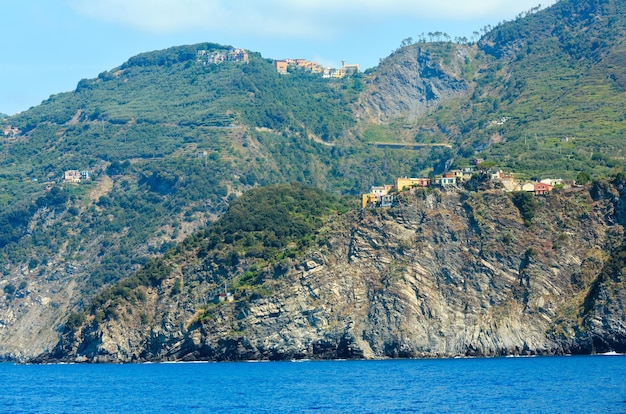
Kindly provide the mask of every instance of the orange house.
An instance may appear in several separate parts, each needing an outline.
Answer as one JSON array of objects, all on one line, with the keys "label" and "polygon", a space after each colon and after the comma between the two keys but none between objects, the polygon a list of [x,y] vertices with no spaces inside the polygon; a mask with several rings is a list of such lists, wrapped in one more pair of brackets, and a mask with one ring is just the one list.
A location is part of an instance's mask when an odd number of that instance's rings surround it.
[{"label": "orange house", "polygon": [[284,60],[275,60],[274,62],[274,66],[277,72],[283,74],[287,74],[288,62]]},{"label": "orange house", "polygon": [[534,183],[534,193],[536,196],[539,195],[544,195],[552,190],[553,188],[552,186],[545,183],[537,182],[539,183]]}]

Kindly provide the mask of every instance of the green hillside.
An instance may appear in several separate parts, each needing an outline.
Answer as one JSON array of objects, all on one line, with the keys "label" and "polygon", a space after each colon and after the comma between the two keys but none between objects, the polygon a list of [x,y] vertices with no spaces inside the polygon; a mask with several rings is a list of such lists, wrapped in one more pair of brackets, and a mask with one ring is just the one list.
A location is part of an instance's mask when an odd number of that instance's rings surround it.
[{"label": "green hillside", "polygon": [[497,26],[478,41],[477,62],[483,62],[472,82],[473,92],[468,96],[448,103],[419,120],[420,124],[448,131],[447,139],[461,146],[460,156],[471,157],[475,149],[481,150],[481,158],[488,158],[505,168],[531,176],[575,177],[577,171],[587,171],[600,177],[624,166],[626,117],[623,108],[626,98],[623,68],[626,63],[626,4],[619,1],[569,1],[563,0],[550,8]]},{"label": "green hillside", "polygon": [[[190,291],[198,290],[220,292],[225,286],[239,298],[262,294],[267,285],[261,286],[266,279],[271,280],[276,267],[285,261],[300,256],[303,250],[310,246],[328,218],[346,209],[344,203],[338,198],[313,188],[295,183],[265,187],[248,191],[232,203],[222,217],[212,225],[188,238],[174,249],[170,249],[162,258],[152,260],[140,271],[99,294],[92,302],[88,314],[97,324],[106,319],[116,318],[115,308],[122,305],[127,301],[134,302],[145,296],[145,288],[157,287],[177,269],[183,268],[185,283]],[[180,294],[180,283],[172,286],[171,295]],[[79,321],[75,320],[66,327],[69,333]],[[71,318],[83,320],[84,315],[76,314]]]},{"label": "green hillside", "polygon": [[[75,91],[54,95],[37,107],[0,121],[4,132],[0,140],[0,248],[6,309],[27,309],[21,305],[34,292],[45,292],[58,314],[51,316],[58,326],[67,311],[84,308],[93,294],[139,270],[222,216],[235,198],[255,187],[295,182],[320,188],[336,195],[354,196],[374,185],[389,183],[397,176],[427,176],[481,157],[523,177],[575,178],[582,170],[595,179],[623,169],[626,89],[626,3],[614,0],[561,1],[552,7],[498,25],[475,44],[423,42],[402,47],[369,72],[332,80],[295,68],[286,75],[277,74],[270,60],[250,51],[248,61],[207,62],[203,55],[230,52],[230,46],[205,43],[143,53],[93,79],[80,80]],[[252,239],[249,245],[237,245],[238,254],[267,248],[270,239]],[[421,112],[402,114],[387,103],[414,102]],[[63,179],[65,171],[85,171],[90,178],[75,183]],[[383,147],[378,142],[420,144],[414,147]],[[75,290],[63,297],[68,286]],[[415,74],[415,84],[406,80]],[[366,101],[375,102],[364,110]]]},{"label": "green hillside", "polygon": [[[350,134],[356,123],[351,106],[363,86],[360,76],[330,80],[300,70],[280,76],[269,61],[252,52],[248,62],[204,63],[197,58],[197,51],[222,52],[231,48],[207,43],[141,54],[93,79],[80,81],[75,91],[53,96],[35,108],[5,120],[5,126],[13,129],[4,136],[0,161],[0,224],[4,230],[0,239],[0,256],[6,277],[14,277],[23,265],[33,274],[64,273],[63,262],[77,263],[89,291],[125,276],[219,216],[235,197],[256,186],[298,181],[337,192],[355,194],[376,183],[392,179],[395,175],[417,173],[437,157],[426,150],[407,167],[406,159],[415,158],[415,152],[371,149]],[[76,183],[64,182],[63,175],[67,170],[88,171],[90,179]]]}]

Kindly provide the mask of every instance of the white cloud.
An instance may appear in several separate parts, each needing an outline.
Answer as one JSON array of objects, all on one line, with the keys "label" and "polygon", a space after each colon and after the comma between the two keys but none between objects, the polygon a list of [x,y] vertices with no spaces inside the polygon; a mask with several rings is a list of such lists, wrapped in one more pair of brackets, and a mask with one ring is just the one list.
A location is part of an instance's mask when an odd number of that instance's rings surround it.
[{"label": "white cloud", "polygon": [[[483,0],[479,1],[457,0],[288,0],[68,0],[69,4],[81,13],[96,19],[122,24],[153,33],[167,33],[198,30],[228,34],[233,33],[274,37],[287,36],[302,38],[311,38],[341,33],[358,25],[383,24],[397,18],[417,20],[461,21],[481,19],[487,23],[512,18],[521,11],[527,10],[537,5],[537,0],[517,0],[514,4],[508,0]],[[542,4],[552,4],[557,0],[550,0]]]}]

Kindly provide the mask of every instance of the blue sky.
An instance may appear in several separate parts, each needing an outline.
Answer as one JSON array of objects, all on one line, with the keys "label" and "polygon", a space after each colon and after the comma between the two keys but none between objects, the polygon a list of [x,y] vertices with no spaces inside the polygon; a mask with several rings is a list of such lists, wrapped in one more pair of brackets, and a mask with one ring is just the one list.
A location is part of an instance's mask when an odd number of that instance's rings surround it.
[{"label": "blue sky", "polygon": [[[35,106],[53,94],[73,90],[82,78],[95,78],[99,73],[119,66],[129,58],[139,53],[175,46],[209,41],[244,48],[260,53],[265,57],[278,59],[292,57],[314,60],[326,66],[339,66],[342,59],[350,63],[359,63],[362,69],[372,67],[398,47],[403,39],[410,37],[416,40],[423,33],[441,31],[452,37],[471,37],[487,25],[495,26],[499,22],[513,19],[520,13],[539,5],[538,0],[388,0],[0,0],[0,37],[2,41],[0,67],[0,112],[11,115]],[[545,7],[554,4],[557,0],[544,1],[540,4]]]}]

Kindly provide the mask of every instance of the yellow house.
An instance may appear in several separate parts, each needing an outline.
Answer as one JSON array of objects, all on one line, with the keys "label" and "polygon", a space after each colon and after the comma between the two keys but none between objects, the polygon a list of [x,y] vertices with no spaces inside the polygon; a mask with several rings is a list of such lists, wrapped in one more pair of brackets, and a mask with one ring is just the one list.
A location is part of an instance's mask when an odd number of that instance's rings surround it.
[{"label": "yellow house", "polygon": [[397,191],[402,191],[407,190],[413,187],[427,187],[430,183],[430,179],[426,178],[409,178],[406,177],[402,178],[397,178],[395,184]]},{"label": "yellow house", "polygon": [[368,193],[370,194],[362,194],[362,204],[361,202],[362,208],[366,208],[369,204],[372,204],[376,202],[376,195],[372,193]]}]

